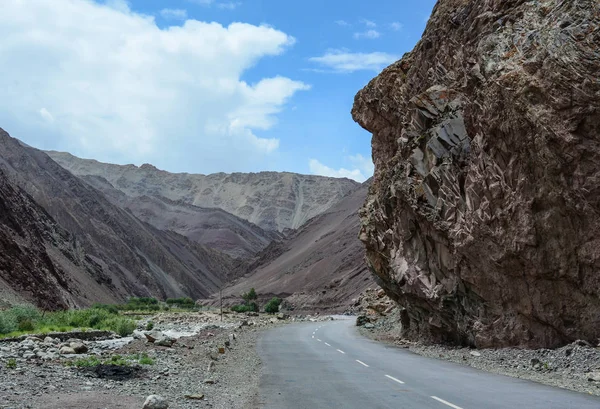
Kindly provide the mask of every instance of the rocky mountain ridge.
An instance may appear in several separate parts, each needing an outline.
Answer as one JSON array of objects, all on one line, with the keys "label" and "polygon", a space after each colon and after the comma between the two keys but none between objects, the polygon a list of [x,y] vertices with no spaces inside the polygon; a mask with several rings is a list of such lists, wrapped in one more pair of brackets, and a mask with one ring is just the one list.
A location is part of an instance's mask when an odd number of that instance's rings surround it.
[{"label": "rocky mountain ridge", "polygon": [[242,270],[234,273],[241,277],[223,291],[224,295],[235,299],[252,287],[260,294],[276,295],[286,298],[286,305],[297,310],[344,312],[352,305],[352,300],[368,287],[376,286],[366,264],[364,247],[357,237],[360,225],[358,211],[365,201],[370,182],[369,180],[324,213],[313,218],[299,229],[282,240],[274,242],[254,258],[249,265],[243,265]]},{"label": "rocky mountain ridge", "polygon": [[[128,212],[110,203],[100,192],[67,171],[42,152],[24,145],[0,129],[0,170],[5,176],[7,189],[26,191],[37,205],[45,210],[47,218],[39,210],[20,225],[24,235],[33,238],[32,248],[38,249],[43,258],[43,248],[51,252],[46,240],[47,232],[58,231],[64,237],[57,244],[75,242],[73,260],[68,260],[63,256],[51,257],[43,268],[49,269],[50,262],[66,283],[72,283],[68,290],[71,296],[63,298],[63,304],[56,302],[55,309],[66,303],[82,306],[97,302],[118,302],[131,295],[150,295],[160,298],[186,296],[201,298],[217,290],[224,282],[233,265],[231,258],[200,245],[174,232],[159,230],[141,221]],[[4,283],[20,271],[13,268],[20,263],[14,260],[0,271]],[[7,291],[15,290],[30,299],[30,290],[15,283],[4,286]],[[59,297],[65,286],[50,285],[48,291],[54,288],[58,292],[49,295],[49,299]],[[13,232],[15,227],[8,226],[5,235],[18,239]],[[46,306],[47,300],[42,298],[33,300],[40,306]],[[51,225],[53,219],[59,227],[43,227]],[[48,276],[46,280],[52,280],[52,274],[42,274]],[[26,274],[22,284],[26,283]]]},{"label": "rocky mountain ridge", "polygon": [[132,198],[143,196],[163,197],[172,201],[205,208],[219,208],[259,226],[263,229],[282,232],[287,229],[296,229],[308,220],[325,211],[358,187],[359,183],[351,180],[309,175],[303,175],[285,172],[236,173],[230,174],[220,173],[207,175],[183,173],[175,174],[160,170],[148,163],[138,167],[134,165],[118,165],[103,163],[94,160],[80,159],[68,153],[49,151],[48,155],[67,170],[80,177],[93,176],[102,177],[114,187]]},{"label": "rocky mountain ridge", "polygon": [[600,336],[600,245],[600,196],[598,164],[600,160],[600,57],[600,4],[592,0],[558,1],[440,0],[417,47],[389,67],[357,94],[352,112],[355,121],[373,133],[374,183],[362,213],[361,239],[366,243],[368,263],[388,295],[400,304],[403,337],[483,347],[513,346],[528,347],[556,347],[581,339],[596,341]]}]

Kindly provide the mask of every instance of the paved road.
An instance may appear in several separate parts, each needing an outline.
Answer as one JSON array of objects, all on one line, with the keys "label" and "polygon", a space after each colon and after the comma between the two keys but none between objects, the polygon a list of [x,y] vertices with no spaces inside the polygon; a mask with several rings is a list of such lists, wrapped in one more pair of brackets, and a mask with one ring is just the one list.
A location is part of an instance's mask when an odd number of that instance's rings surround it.
[{"label": "paved road", "polygon": [[370,408],[421,409],[600,409],[600,398],[509,377],[496,375],[448,362],[419,356],[404,349],[383,345],[360,336],[355,329],[353,319],[290,325],[269,331],[259,340],[258,349],[264,363],[259,407],[278,409],[324,408],[363,409]]}]

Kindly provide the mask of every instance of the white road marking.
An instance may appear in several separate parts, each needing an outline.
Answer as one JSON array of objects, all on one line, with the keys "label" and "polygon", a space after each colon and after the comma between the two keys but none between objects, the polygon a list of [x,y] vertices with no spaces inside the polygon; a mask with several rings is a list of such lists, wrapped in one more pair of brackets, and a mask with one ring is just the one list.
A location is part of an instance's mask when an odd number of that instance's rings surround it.
[{"label": "white road marking", "polygon": [[314,339],[315,337],[313,334],[312,338]]},{"label": "white road marking", "polygon": [[317,341],[320,342],[322,342],[320,338],[319,340],[317,337]]},{"label": "white road marking", "polygon": [[359,360],[357,360],[355,361],[362,365],[366,367],[369,367],[369,365],[368,365],[363,362]]},{"label": "white road marking", "polygon": [[388,375],[384,375],[388,378],[398,383],[403,384],[404,384],[404,382],[398,379]]},{"label": "white road marking", "polygon": [[462,408],[444,400],[435,396],[432,396],[430,397],[446,405],[455,409],[462,409]]},{"label": "white road marking", "polygon": [[332,346],[326,342],[325,341],[325,345],[330,346]]},{"label": "white road marking", "polygon": [[343,354],[345,354],[345,352],[339,349],[337,349],[337,351]]}]

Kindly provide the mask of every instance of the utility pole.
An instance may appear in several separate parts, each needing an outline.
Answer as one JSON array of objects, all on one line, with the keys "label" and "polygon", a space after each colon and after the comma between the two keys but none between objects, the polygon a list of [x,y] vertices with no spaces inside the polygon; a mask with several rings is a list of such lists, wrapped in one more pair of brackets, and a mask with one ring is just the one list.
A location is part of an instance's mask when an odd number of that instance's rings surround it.
[{"label": "utility pole", "polygon": [[220,320],[223,321],[223,311],[222,294],[222,286],[220,289],[219,295],[220,293]]}]

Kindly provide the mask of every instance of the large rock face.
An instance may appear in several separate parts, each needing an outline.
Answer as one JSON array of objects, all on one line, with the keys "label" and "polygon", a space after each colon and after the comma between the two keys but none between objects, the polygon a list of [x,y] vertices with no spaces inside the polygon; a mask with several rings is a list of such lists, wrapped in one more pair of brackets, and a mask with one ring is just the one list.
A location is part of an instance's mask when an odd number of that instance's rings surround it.
[{"label": "large rock face", "polygon": [[596,341],[600,335],[600,80],[600,4],[593,0],[552,1],[496,0],[440,0],[417,47],[383,72],[356,96],[352,117],[373,134],[372,146],[376,171],[373,185],[362,213],[361,239],[366,243],[369,264],[387,293],[405,308],[402,315],[403,333],[409,337],[487,347],[496,346],[553,347],[580,338]]},{"label": "large rock face", "polygon": [[183,173],[175,174],[163,171],[146,164],[139,167],[132,165],[122,166],[81,159],[67,153],[55,152],[47,152],[49,156],[75,175],[82,177],[89,176],[99,176],[130,197],[148,196],[163,197],[173,201],[204,208],[219,208],[268,230],[283,231],[287,229],[296,229],[313,217],[324,212],[358,187],[359,183],[351,180],[296,174],[284,172],[238,173],[229,174],[221,173],[207,175]]}]

